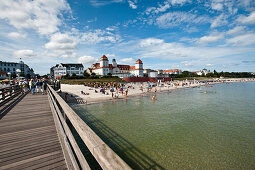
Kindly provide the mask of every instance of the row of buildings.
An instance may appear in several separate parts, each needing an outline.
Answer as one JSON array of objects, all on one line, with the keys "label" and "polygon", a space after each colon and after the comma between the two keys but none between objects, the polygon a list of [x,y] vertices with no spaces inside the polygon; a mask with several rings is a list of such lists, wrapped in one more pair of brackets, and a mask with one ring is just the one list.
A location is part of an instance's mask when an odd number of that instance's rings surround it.
[{"label": "row of buildings", "polygon": [[[97,75],[106,76],[108,75],[117,76],[121,78],[126,77],[153,77],[151,78],[160,77],[170,77],[170,75],[177,74],[182,74],[182,70],[178,69],[164,70],[158,69],[160,70],[144,69],[143,66],[143,62],[139,59],[135,62],[133,66],[120,64],[117,63],[116,59],[113,59],[111,64],[106,56],[104,55],[99,59],[101,60],[97,63],[92,64],[89,68],[85,70],[83,65],[81,64],[65,64],[61,63],[51,68],[50,72],[50,76],[54,78],[60,78],[63,76],[67,75],[67,74],[71,76],[74,74],[78,76],[82,76],[85,71],[89,74],[93,74],[93,73]],[[202,69],[204,70],[191,72],[192,73],[194,73],[198,75],[205,75],[209,73],[208,69]]]},{"label": "row of buildings", "polygon": [[35,76],[34,72],[35,71],[26,64],[22,61],[18,62],[19,63],[13,62],[8,62],[0,61],[0,79],[4,79],[8,77],[8,73],[10,75],[16,74],[15,75],[19,74],[17,75],[23,75],[25,77],[33,77]]},{"label": "row of buildings", "polygon": [[82,64],[65,64],[61,63],[51,68],[50,73],[51,77],[58,78],[60,78],[68,74],[70,76],[74,74],[78,76],[82,76],[84,72],[85,71],[89,74],[93,73],[97,75],[107,76],[108,75],[117,76],[121,78],[126,77],[170,77],[171,74],[180,74],[183,72],[179,69],[167,70],[160,70],[144,69],[143,66],[143,62],[139,59],[135,62],[133,66],[120,64],[117,63],[116,59],[113,59],[111,65],[109,62],[108,58],[104,55],[99,59],[101,60],[97,63],[92,64],[89,68],[85,70],[84,67]]}]

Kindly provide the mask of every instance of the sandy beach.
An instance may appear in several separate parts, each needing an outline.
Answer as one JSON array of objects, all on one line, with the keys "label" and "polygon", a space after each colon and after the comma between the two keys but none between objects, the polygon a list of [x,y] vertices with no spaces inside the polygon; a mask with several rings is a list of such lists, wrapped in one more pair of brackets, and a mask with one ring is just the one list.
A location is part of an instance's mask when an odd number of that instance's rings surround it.
[{"label": "sandy beach", "polygon": [[[148,88],[148,83],[126,83],[124,88],[124,92],[123,93],[118,90],[118,92],[117,93],[116,88],[113,93],[114,97],[112,97],[112,92],[110,92],[110,88],[106,89],[105,90],[105,94],[103,94],[100,90],[101,88],[88,87],[88,86],[81,85],[77,85],[61,84],[61,89],[63,97],[66,93],[67,95],[67,102],[70,102],[70,99],[82,99],[84,103],[88,104],[101,102],[106,101],[123,99],[138,96],[152,95],[155,94],[155,88],[157,93],[160,93],[166,91],[170,91],[176,89],[189,88],[193,88],[206,85],[211,86],[215,84],[222,83],[246,81],[254,81],[254,79],[226,79],[228,80],[204,83],[196,81],[192,81],[186,82],[187,81],[180,82],[186,85],[179,85],[173,82],[167,82],[159,84],[157,83],[150,83],[151,87],[149,91]],[[128,93],[126,96],[125,92],[127,88],[128,89]]]},{"label": "sandy beach", "polygon": [[[159,93],[176,89],[187,88],[192,88],[201,86],[206,85],[211,85],[220,82],[210,82],[209,84],[203,83],[198,83],[185,85],[181,86],[169,85],[166,83],[161,84],[161,86],[157,86],[153,87],[149,90],[148,89],[147,83],[142,83],[144,84],[138,83],[135,84],[131,83],[127,83],[126,86],[127,88],[129,85],[127,96],[125,93],[126,88],[124,88],[124,90],[123,95],[121,91],[116,92],[116,88],[113,93],[115,97],[112,97],[112,92],[110,92],[110,89],[106,89],[104,94],[100,92],[100,88],[92,88],[87,86],[81,85],[77,85],[61,84],[61,88],[62,94],[63,95],[68,92],[68,96],[67,100],[71,98],[82,98],[84,102],[88,104],[101,102],[104,101],[123,99],[132,97],[139,96],[154,94],[156,88],[156,92]],[[156,83],[151,83],[152,85],[156,85]],[[84,95],[87,93],[88,93],[88,95]],[[82,94],[83,91],[85,94]],[[97,93],[95,91],[96,89]],[[115,96],[117,95],[118,97]]]}]

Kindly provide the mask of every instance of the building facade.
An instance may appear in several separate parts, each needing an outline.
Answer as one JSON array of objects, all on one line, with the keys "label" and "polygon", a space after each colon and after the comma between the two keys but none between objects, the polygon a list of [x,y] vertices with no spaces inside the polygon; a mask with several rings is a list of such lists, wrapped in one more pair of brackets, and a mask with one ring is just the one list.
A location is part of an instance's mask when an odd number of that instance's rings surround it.
[{"label": "building facade", "polygon": [[82,76],[84,72],[84,66],[81,64],[65,64],[61,63],[59,64],[58,64],[50,69],[50,73],[51,77],[56,79],[57,78],[61,78],[63,76],[67,75],[67,74],[71,76],[74,74],[78,76]]},{"label": "building facade", "polygon": [[34,77],[35,76],[34,72],[32,68],[28,68],[30,67],[22,61],[18,62],[20,63],[10,62],[6,62],[0,61],[0,70],[5,72],[8,73],[8,72],[12,74],[17,74],[17,73],[18,68],[21,72],[19,73],[24,75],[25,76],[31,75],[30,76],[30,77]]},{"label": "building facade", "polygon": [[171,74],[169,75],[174,74],[182,74],[182,70],[178,69],[173,69],[169,70],[165,70],[164,69],[163,74]]},{"label": "building facade", "polygon": [[104,55],[100,58],[100,62],[98,63],[93,64],[90,68],[86,69],[89,74],[96,73],[94,74],[105,76],[110,74],[114,76],[117,76],[121,78],[126,77],[133,77],[131,76],[139,77],[143,77],[143,64],[141,60],[139,59],[136,61],[135,66],[126,65],[122,65],[118,64],[117,63],[115,59],[112,60],[112,64],[109,64],[109,62],[108,58]]}]

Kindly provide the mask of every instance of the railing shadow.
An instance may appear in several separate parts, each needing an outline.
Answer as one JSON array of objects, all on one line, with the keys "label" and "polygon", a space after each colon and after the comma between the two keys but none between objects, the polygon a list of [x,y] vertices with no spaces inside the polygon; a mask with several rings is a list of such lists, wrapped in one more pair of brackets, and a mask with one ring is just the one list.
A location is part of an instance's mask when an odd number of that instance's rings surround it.
[{"label": "railing shadow", "polygon": [[0,120],[15,106],[29,93],[25,93],[17,96],[16,97],[18,98],[13,98],[15,99],[11,100],[5,105],[0,108]]},{"label": "railing shadow", "polygon": [[112,129],[106,125],[101,121],[91,114],[84,109],[84,113],[77,113],[92,130],[117,154],[133,169],[157,169],[162,170],[166,169],[164,168],[148,156],[142,152],[137,148],[130,142],[117,133]]}]

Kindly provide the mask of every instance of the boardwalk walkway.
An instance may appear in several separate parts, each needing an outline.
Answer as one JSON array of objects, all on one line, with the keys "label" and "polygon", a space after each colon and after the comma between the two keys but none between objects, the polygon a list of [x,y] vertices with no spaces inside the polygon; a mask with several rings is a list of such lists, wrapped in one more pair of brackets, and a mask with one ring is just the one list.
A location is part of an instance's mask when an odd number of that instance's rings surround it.
[{"label": "boardwalk walkway", "polygon": [[3,117],[0,120],[0,169],[56,169],[67,169],[66,164],[62,150],[57,133],[47,95],[34,95],[28,94]]}]

